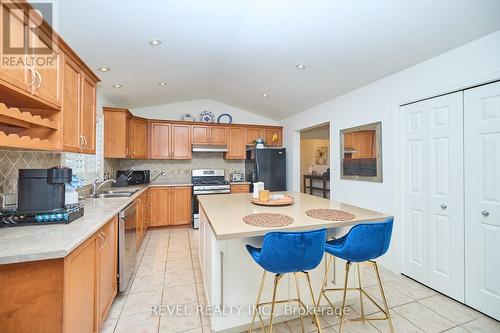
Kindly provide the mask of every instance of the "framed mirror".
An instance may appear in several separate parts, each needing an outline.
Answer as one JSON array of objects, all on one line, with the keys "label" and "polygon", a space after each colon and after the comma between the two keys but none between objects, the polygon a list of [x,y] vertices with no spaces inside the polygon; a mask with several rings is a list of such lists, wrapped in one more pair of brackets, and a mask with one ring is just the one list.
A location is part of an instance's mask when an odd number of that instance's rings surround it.
[{"label": "framed mirror", "polygon": [[341,130],[340,133],[340,141],[341,179],[345,179],[376,182],[382,182],[382,165],[381,138],[382,126],[380,122],[355,127]]}]

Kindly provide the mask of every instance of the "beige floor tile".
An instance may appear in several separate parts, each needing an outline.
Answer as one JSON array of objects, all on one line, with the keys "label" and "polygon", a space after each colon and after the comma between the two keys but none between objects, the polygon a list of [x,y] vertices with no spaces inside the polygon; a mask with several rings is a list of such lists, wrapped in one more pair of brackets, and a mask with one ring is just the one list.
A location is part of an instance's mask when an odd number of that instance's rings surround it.
[{"label": "beige floor tile", "polygon": [[384,287],[387,286],[391,286],[397,289],[398,291],[416,301],[425,298],[438,294],[435,291],[415,281],[405,277],[402,278],[391,281],[384,283]]},{"label": "beige floor tile", "polygon": [[164,274],[165,272],[166,266],[165,264],[160,262],[161,263],[141,263],[136,273],[136,277],[146,276],[147,275],[151,275]]},{"label": "beige floor tile", "polygon": [[[422,333],[424,332],[408,320],[403,317],[396,312],[392,310],[390,312],[393,325],[395,332],[408,333]],[[381,321],[379,320],[369,322],[374,326],[382,333],[390,333],[389,322],[386,320]],[[380,312],[373,314],[375,316],[382,317],[384,315]]]},{"label": "beige floor tile", "polygon": [[[304,324],[305,332],[317,332],[318,330],[317,326],[316,326],[312,317],[313,316],[307,316],[309,317],[304,317]],[[298,318],[296,319],[290,320],[286,322],[287,325],[291,332],[301,332],[302,328],[301,324],[301,320]],[[326,327],[331,326],[321,317],[319,318],[321,327]]]},{"label": "beige floor tile", "polygon": [[438,313],[452,322],[458,325],[460,325],[478,318],[482,317],[482,315],[466,306],[459,303],[445,296],[439,294],[419,301],[419,302]]},{"label": "beige floor tile", "polygon": [[159,316],[152,316],[148,313],[142,313],[125,316],[121,316],[119,319],[114,333],[158,333]]},{"label": "beige floor tile", "polygon": [[108,314],[108,319],[118,318],[119,317],[126,299],[126,295],[118,295],[114,300],[111,306],[110,310]]},{"label": "beige floor tile", "polygon": [[165,276],[163,272],[159,274],[151,275],[146,275],[136,276],[134,280],[131,288],[129,293],[134,293],[154,290],[163,289],[164,281]]},{"label": "beige floor tile", "polygon": [[121,316],[140,313],[150,313],[151,306],[160,304],[162,296],[162,290],[160,289],[158,290],[148,291],[144,292],[134,293],[129,294],[125,302],[124,306],[122,310]]},{"label": "beige floor tile", "polygon": [[159,333],[171,333],[182,332],[188,330],[199,328],[203,328],[199,314],[193,314],[191,315],[173,315],[161,316],[160,321],[160,326]]},{"label": "beige floor tile", "polygon": [[[347,323],[349,324],[344,324],[343,329],[343,333],[379,333],[379,332],[374,326],[369,323]],[[336,325],[332,327],[335,332],[339,332],[339,325]]]},{"label": "beige floor tile", "polygon": [[[371,301],[364,296],[363,297],[363,303],[364,311],[365,315],[367,315],[375,313],[380,311],[380,309],[374,305]],[[355,297],[352,301],[348,302],[348,305],[352,307],[352,309],[356,311],[356,313],[361,313],[361,310],[359,297]],[[383,308],[382,302],[378,302],[381,307]],[[374,297],[374,295],[370,294],[371,295]]]},{"label": "beige floor tile", "polygon": [[188,304],[197,303],[198,299],[195,287],[194,285],[190,286],[181,286],[169,288],[165,288],[163,295],[162,304]]},{"label": "beige floor tile", "polygon": [[185,331],[180,332],[182,333],[202,333],[204,332],[203,327],[198,327],[200,328],[189,329]]},{"label": "beige floor tile", "polygon": [[118,322],[118,318],[107,318],[104,322],[101,327],[100,333],[113,333],[115,329],[117,322]]},{"label": "beige floor tile", "polygon": [[458,326],[453,328],[452,328],[448,330],[441,332],[444,333],[472,333],[470,332],[462,327],[463,326]]},{"label": "beige floor tile", "polygon": [[211,327],[209,325],[205,325],[201,328],[203,329],[203,333],[212,333]]},{"label": "beige floor tile", "polygon": [[[272,331],[276,333],[292,333],[292,332],[286,323],[280,323],[273,325],[273,329]],[[257,320],[254,327],[253,332],[256,333],[264,333],[264,331],[261,326],[259,321]],[[266,326],[266,331],[268,331],[269,327],[270,326]],[[246,332],[244,333],[249,332],[246,330],[241,333]],[[296,332],[300,332],[302,331],[298,331]]]},{"label": "beige floor tile", "polygon": [[[402,293],[398,289],[387,283],[383,285],[389,308],[395,307],[401,305],[413,302],[413,299]],[[379,305],[383,308],[383,302],[379,287],[380,286],[376,285],[368,288],[366,288],[367,293],[379,301]]]},{"label": "beige floor tile", "polygon": [[[364,264],[362,270],[362,285],[365,287],[376,285],[378,284],[378,280],[375,272],[372,265],[368,264]],[[399,274],[395,274],[392,272],[379,266],[379,272],[381,277],[382,283],[386,283],[394,280],[401,279],[403,276]],[[355,271],[357,275],[357,271]]]},{"label": "beige floor tile", "polygon": [[[324,314],[320,315],[322,322],[327,323],[321,327],[326,327],[333,326],[339,323],[340,321],[340,317],[336,314],[330,313],[332,314],[325,312],[327,311],[326,309]],[[345,314],[345,319],[351,319],[360,317],[360,313],[357,310],[350,306],[346,307],[348,309]]]},{"label": "beige floor tile", "polygon": [[461,326],[464,328],[473,333],[500,333],[500,322],[487,317],[482,317],[480,318],[472,321]]},{"label": "beige floor tile", "polygon": [[430,309],[421,304],[417,302],[414,302],[394,308],[394,312],[395,311],[406,319],[410,321],[415,325],[421,329],[426,332],[440,332],[453,327],[457,326],[451,322]]},{"label": "beige floor tile", "polygon": [[165,254],[146,255],[144,255],[141,261],[141,263],[157,263],[155,262],[162,263],[166,263],[167,259],[167,253],[163,253]]},{"label": "beige floor tile", "polygon": [[167,288],[171,288],[180,286],[184,286],[188,285],[193,286],[195,285],[195,281],[194,274],[191,272],[188,274],[175,273],[171,272],[167,272],[166,276],[165,277],[164,287]]}]

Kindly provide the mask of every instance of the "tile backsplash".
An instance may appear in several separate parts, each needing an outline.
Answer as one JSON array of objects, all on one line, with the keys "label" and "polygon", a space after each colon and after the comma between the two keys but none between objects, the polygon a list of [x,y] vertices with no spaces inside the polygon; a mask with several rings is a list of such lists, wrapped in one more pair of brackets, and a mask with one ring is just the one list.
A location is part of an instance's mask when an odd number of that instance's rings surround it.
[{"label": "tile backsplash", "polygon": [[190,179],[192,169],[224,169],[227,180],[233,172],[244,172],[245,164],[244,160],[225,160],[222,153],[193,153],[192,160],[116,160],[106,159],[105,164],[105,172],[112,178],[116,178],[116,170],[126,170],[131,169],[140,170],[144,169],[151,170],[151,179],[163,171],[166,173],[165,177],[157,178],[161,181],[163,179]]},{"label": "tile backsplash", "polygon": [[61,153],[25,151],[6,150],[0,149],[0,193],[17,193],[17,186],[18,170],[21,169],[48,168],[60,165],[61,163]]}]

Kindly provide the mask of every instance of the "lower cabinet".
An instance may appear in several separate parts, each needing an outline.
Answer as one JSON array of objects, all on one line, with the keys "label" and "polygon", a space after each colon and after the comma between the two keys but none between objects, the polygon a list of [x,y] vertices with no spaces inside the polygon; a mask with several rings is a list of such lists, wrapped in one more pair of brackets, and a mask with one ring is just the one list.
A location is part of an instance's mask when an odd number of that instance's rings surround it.
[{"label": "lower cabinet", "polygon": [[139,246],[145,234],[147,228],[150,224],[150,190],[148,189],[141,194],[137,200],[136,205],[136,209],[137,213],[136,222],[137,246]]},{"label": "lower cabinet", "polygon": [[250,191],[250,184],[231,184],[230,187],[231,193],[249,193]]},{"label": "lower cabinet", "polygon": [[29,333],[36,332],[71,333],[90,333],[99,332],[100,328],[108,313],[117,292],[117,252],[118,218],[114,217],[98,231],[64,258],[0,265],[0,333]]},{"label": "lower cabinet", "polygon": [[191,223],[191,212],[192,208],[191,204],[191,200],[192,191],[190,186],[178,186],[174,187],[159,187],[150,189],[150,201],[151,211],[150,226],[183,225]]},{"label": "lower cabinet", "polygon": [[64,332],[79,333],[98,332],[106,316],[117,293],[117,252],[118,220],[115,216],[99,231],[64,259],[64,266],[63,319]]}]

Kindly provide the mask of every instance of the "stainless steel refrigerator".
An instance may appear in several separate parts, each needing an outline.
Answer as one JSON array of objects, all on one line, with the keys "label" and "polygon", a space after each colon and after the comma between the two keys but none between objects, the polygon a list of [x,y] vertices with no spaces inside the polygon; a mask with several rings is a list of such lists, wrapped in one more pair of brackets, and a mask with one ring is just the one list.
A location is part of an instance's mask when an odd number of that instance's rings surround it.
[{"label": "stainless steel refrigerator", "polygon": [[264,182],[265,189],[272,191],[286,191],[286,148],[266,148],[256,149],[254,146],[246,150],[245,175],[248,182]]}]

